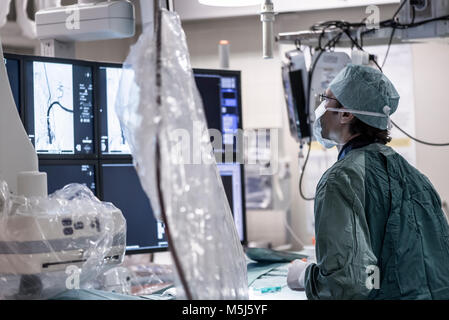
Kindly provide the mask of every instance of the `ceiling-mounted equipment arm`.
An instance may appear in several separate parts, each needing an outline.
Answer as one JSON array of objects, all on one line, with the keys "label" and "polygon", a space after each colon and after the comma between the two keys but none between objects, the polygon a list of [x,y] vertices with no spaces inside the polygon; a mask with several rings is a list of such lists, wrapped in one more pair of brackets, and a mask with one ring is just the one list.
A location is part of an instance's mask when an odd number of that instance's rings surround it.
[{"label": "ceiling-mounted equipment arm", "polygon": [[344,21],[329,21],[317,24],[312,26],[311,30],[293,32],[281,33],[277,35],[276,40],[282,44],[298,44],[321,48],[319,43],[324,43],[338,34],[342,32],[342,36],[336,45],[344,47],[362,47],[365,45],[374,45],[399,42],[426,41],[433,38],[445,38],[449,37],[449,3],[445,0],[438,0],[428,1],[423,4],[419,4],[415,1],[409,0],[402,0],[392,18],[374,24],[370,23],[365,18],[362,22],[356,23],[351,23]]}]

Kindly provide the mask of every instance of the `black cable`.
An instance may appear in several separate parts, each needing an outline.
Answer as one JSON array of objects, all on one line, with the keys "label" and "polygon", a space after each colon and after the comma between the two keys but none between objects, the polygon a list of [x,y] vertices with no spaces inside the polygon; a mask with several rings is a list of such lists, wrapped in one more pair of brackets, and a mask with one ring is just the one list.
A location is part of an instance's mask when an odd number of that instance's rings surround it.
[{"label": "black cable", "polygon": [[308,145],[308,149],[306,158],[302,168],[300,177],[299,182],[299,191],[302,198],[307,201],[311,201],[315,200],[315,197],[311,198],[305,196],[302,189],[302,183],[305,171],[309,158],[311,149],[312,139],[310,138]]},{"label": "black cable", "polygon": [[359,50],[364,51],[364,49],[359,45],[357,41],[353,39],[349,31],[350,30],[344,30],[344,32],[346,35],[351,41]]},{"label": "black cable", "polygon": [[402,2],[396,11],[391,19],[391,20],[395,21],[394,20],[400,12],[404,6],[409,0],[403,0]]},{"label": "black cable", "polygon": [[[345,33],[354,45],[360,50],[365,52],[365,50],[363,48],[363,39],[361,35],[361,44],[359,45],[357,41],[352,38],[349,31],[345,31]],[[383,74],[383,71],[382,66],[381,68],[375,58],[369,60],[374,62],[374,63]]]},{"label": "black cable", "polygon": [[400,131],[408,137],[413,140],[419,143],[430,146],[442,147],[449,146],[449,143],[437,143],[427,142],[416,138],[412,136],[402,129],[395,123],[391,120],[392,124]]},{"label": "black cable", "polygon": [[[412,22],[409,24],[403,24],[398,22],[394,20],[408,0],[404,0],[394,14],[393,18],[379,22],[380,28],[385,28],[406,29],[420,26],[424,24],[436,21],[449,20],[449,15],[442,16],[420,21],[420,22],[415,23],[415,9],[412,5],[413,10],[412,13],[413,13]],[[363,22],[359,23],[351,23],[343,21],[327,21],[317,24],[313,25],[310,30],[317,31],[334,30],[338,29],[342,31],[350,31],[351,28],[357,28],[366,27],[366,23]],[[363,47],[363,36],[369,33],[375,32],[377,29],[369,29],[361,33],[361,47]]]},{"label": "black cable", "polygon": [[[190,301],[194,299],[188,283],[185,272],[178,254],[177,248],[174,244],[171,231],[171,226],[169,223],[166,211],[163,194],[162,185],[162,160],[163,162],[161,151],[161,122],[159,122],[157,130],[156,145],[156,186],[159,203],[160,204],[161,216],[165,225],[165,230],[172,258],[180,281],[187,299]],[[163,44],[162,27],[162,11],[160,7],[159,0],[153,0],[154,8],[155,33],[156,47],[156,63],[155,67],[156,89],[156,103],[159,113],[162,106],[162,71],[163,65],[162,54]]]},{"label": "black cable", "polygon": [[[304,174],[308,161],[310,154],[311,148],[312,138],[311,136],[308,144],[309,148],[307,154],[302,170],[299,182],[299,188],[300,194],[303,199],[307,201],[312,201],[316,198],[310,198],[305,196],[302,190],[302,183]],[[309,78],[308,103],[310,103],[311,91],[311,85],[315,69],[318,62],[324,52],[324,50],[320,50],[317,57],[316,58],[313,62],[309,74]],[[344,32],[341,32],[335,36],[325,45],[325,48],[328,48],[334,46],[336,42],[338,42],[341,37],[343,33]]]},{"label": "black cable", "polygon": [[373,61],[374,63],[383,74],[383,70],[378,63],[375,57],[371,58],[371,55],[370,57],[370,61]]},{"label": "black cable", "polygon": [[[382,69],[384,67],[388,57],[392,43],[396,30],[396,26],[393,26],[392,29],[392,33],[391,33],[388,45],[388,48],[382,65]],[[391,21],[393,21],[396,25],[396,21],[395,20],[397,16],[400,12],[404,6],[409,0],[404,0],[396,11],[391,19]]]},{"label": "black cable", "polygon": [[447,20],[449,19],[449,15],[444,15],[446,16],[442,16],[425,20],[416,23],[410,24],[397,24],[397,25],[400,29],[404,29],[416,27],[420,26],[427,23],[437,21]]},{"label": "black cable", "polygon": [[393,27],[392,32],[390,36],[390,37],[387,50],[382,66],[383,69],[384,67],[386,62],[389,54],[393,39],[396,29],[397,28]]}]

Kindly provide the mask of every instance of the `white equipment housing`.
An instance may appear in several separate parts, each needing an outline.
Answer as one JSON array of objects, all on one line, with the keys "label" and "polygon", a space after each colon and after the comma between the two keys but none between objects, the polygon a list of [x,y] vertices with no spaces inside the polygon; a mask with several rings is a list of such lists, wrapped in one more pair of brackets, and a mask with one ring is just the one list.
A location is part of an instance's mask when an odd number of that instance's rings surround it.
[{"label": "white equipment housing", "polygon": [[70,6],[56,7],[38,11],[35,16],[37,35],[39,39],[53,39],[64,42],[87,41],[92,41],[127,38],[135,35],[135,14],[134,5],[128,1],[120,0],[94,3],[78,4]]},{"label": "white equipment housing", "polygon": [[[1,227],[9,231],[7,235],[0,234],[0,275],[37,275],[48,272],[63,271],[70,265],[81,267],[90,258],[87,253],[92,254],[91,244],[100,241],[105,232],[100,228],[104,228],[105,221],[86,213],[87,214],[78,214],[76,218],[71,215],[60,215],[51,220],[47,217],[39,217],[16,215],[10,216],[4,221],[7,225]],[[113,240],[103,258],[106,265],[117,265],[123,262],[123,254],[126,248],[126,228],[113,230]],[[123,226],[121,210],[117,210],[112,213],[115,226]],[[66,233],[69,228],[73,233]]]}]

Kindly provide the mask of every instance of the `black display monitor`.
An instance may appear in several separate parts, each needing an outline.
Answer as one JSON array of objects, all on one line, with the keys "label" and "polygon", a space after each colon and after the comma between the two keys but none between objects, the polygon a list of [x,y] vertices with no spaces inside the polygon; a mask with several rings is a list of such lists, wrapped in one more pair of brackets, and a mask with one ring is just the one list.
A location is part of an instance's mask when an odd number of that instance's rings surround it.
[{"label": "black display monitor", "polygon": [[[112,203],[121,210],[127,222],[127,254],[137,254],[167,250],[168,246],[163,223],[158,221],[154,217],[150,201],[142,188],[136,171],[132,163],[106,161],[101,164],[101,176],[102,200],[108,202]],[[246,243],[246,220],[245,209],[243,175],[243,166],[240,164],[233,163],[229,164],[220,164],[218,167],[223,183],[224,188],[229,202],[238,234],[242,243]]]},{"label": "black display monitor", "polygon": [[73,62],[57,59],[29,58],[24,61],[26,87],[25,94],[26,107],[25,118],[26,128],[30,139],[39,155],[75,156],[86,157],[95,155],[94,93],[93,72],[92,64],[77,61]]},{"label": "black display monitor", "polygon": [[9,81],[13,97],[19,114],[21,113],[21,105],[20,96],[21,92],[20,81],[20,60],[15,58],[9,58],[8,55],[5,55],[5,64]]},{"label": "black display monitor", "polygon": [[132,163],[101,163],[102,196],[102,200],[108,202],[112,203],[121,210],[127,222],[127,254],[136,254],[167,250],[168,244],[166,239],[164,226],[162,222],[158,222],[154,217],[150,201],[144,191],[141,185],[136,171]]},{"label": "black display monitor", "polygon": [[241,73],[238,71],[218,70],[196,69],[194,71],[196,83],[201,96],[209,129],[214,129],[220,132],[222,136],[222,148],[215,146],[215,152],[229,151],[234,152],[238,150],[237,139],[238,130],[242,128],[241,88]]},{"label": "black display monitor", "polygon": [[64,160],[59,161],[41,160],[39,163],[39,171],[47,173],[48,189],[48,194],[53,194],[55,191],[60,190],[66,186],[73,183],[85,185],[87,187],[98,197],[97,187],[98,185],[97,161],[76,161]]},{"label": "black display monitor", "polygon": [[[214,145],[216,154],[226,150],[233,152],[237,152],[237,138],[238,130],[242,128],[241,87],[241,75],[239,71],[194,69],[195,80],[203,102],[207,123],[209,129],[214,129],[221,133],[222,143],[218,147]],[[98,81],[98,99],[100,119],[100,133],[101,139],[100,144],[101,156],[106,157],[121,157],[130,155],[130,151],[129,146],[126,140],[115,110],[115,103],[121,75],[121,65],[115,64],[105,64],[99,66]]]}]

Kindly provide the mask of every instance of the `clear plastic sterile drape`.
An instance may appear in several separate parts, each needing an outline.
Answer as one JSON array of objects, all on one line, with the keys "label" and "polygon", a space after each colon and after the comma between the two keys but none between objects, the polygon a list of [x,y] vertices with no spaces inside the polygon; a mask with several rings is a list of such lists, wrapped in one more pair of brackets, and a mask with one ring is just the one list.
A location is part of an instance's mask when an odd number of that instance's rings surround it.
[{"label": "clear plastic sterile drape", "polygon": [[77,184],[71,184],[49,196],[28,198],[11,194],[6,182],[0,180],[0,300],[27,299],[49,299],[68,290],[102,288],[102,284],[97,282],[97,278],[107,271],[123,262],[126,244],[126,222],[120,210],[109,203],[104,203],[97,199],[87,187]]},{"label": "clear plastic sterile drape", "polygon": [[[161,91],[157,90],[156,75],[158,69],[156,65],[157,53],[156,38],[150,30],[144,31],[137,43],[133,46],[125,63],[116,108],[132,152],[137,170],[143,187],[150,199],[156,218],[161,219],[161,207],[158,195],[156,169],[156,142],[159,138],[161,164],[161,182],[165,215],[173,243],[171,250],[177,253],[182,271],[178,267],[177,288],[179,298],[187,297],[180,280],[180,271],[184,276],[192,299],[246,299],[248,295],[246,265],[244,254],[214,158],[208,132],[202,102],[194,78],[184,32],[177,14],[163,10],[161,21],[161,45],[160,58]],[[157,97],[161,96],[161,104],[157,103]]]}]

